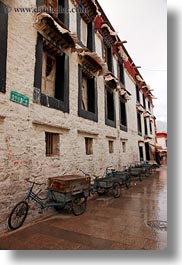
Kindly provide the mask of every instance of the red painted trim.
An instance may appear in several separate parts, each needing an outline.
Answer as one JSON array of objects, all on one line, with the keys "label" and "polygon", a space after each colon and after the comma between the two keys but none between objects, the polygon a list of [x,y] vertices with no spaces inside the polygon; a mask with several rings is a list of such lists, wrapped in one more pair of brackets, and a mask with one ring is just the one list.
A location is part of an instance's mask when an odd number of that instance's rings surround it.
[{"label": "red painted trim", "polygon": [[163,132],[159,133],[156,133],[156,137],[159,138],[167,138],[167,133]]},{"label": "red painted trim", "polygon": [[117,54],[118,52],[117,46],[115,44],[112,48],[113,50],[113,54]]},{"label": "red painted trim", "polygon": [[94,23],[95,27],[96,30],[100,30],[101,28],[101,26],[104,21],[102,17],[103,16],[97,16],[95,19]]}]

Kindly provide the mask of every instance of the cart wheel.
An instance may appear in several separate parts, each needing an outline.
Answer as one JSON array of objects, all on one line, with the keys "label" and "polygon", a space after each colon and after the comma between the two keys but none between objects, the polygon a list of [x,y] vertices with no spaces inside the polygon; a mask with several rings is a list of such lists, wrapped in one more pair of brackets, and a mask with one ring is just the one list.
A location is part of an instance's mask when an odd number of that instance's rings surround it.
[{"label": "cart wheel", "polygon": [[97,193],[100,195],[103,195],[107,192],[104,188],[100,187],[97,189]]},{"label": "cart wheel", "polygon": [[26,201],[22,201],[15,205],[15,206],[12,210],[8,219],[8,225],[10,229],[14,230],[20,228],[23,224],[27,216],[29,207],[28,208],[28,203]]},{"label": "cart wheel", "polygon": [[54,205],[54,209],[59,213],[64,209],[65,205],[61,206],[56,205],[55,207]]},{"label": "cart wheel", "polygon": [[131,179],[132,178],[128,177],[125,182],[126,187],[128,190],[131,186]]},{"label": "cart wheel", "polygon": [[84,194],[82,194],[77,196],[73,199],[72,206],[72,210],[74,215],[76,216],[80,215],[84,213],[86,209],[87,199]]},{"label": "cart wheel", "polygon": [[112,184],[114,185],[112,187],[113,197],[116,198],[120,197],[121,191],[120,184],[116,182]]}]

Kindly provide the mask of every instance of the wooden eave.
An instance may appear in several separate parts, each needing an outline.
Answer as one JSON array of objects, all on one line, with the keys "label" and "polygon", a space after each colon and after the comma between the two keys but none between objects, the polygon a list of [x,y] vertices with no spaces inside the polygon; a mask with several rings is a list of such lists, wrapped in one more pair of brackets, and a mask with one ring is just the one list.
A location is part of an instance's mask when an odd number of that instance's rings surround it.
[{"label": "wooden eave", "polygon": [[79,62],[82,66],[83,70],[88,72],[89,73],[94,76],[97,76],[105,74],[105,71],[107,71],[107,67],[105,62],[94,52],[86,51],[82,49],[79,49],[77,50],[78,54]]},{"label": "wooden eave", "polygon": [[98,14],[97,11],[97,7],[93,0],[71,0],[75,7],[76,6],[78,8],[83,8],[87,10],[89,12],[85,13],[87,12],[80,13],[80,15],[85,22],[88,23],[92,22]]},{"label": "wooden eave", "polygon": [[103,37],[103,40],[107,47],[109,47],[113,45],[114,45],[114,44],[117,40],[117,38],[115,32],[113,31],[112,30],[108,24],[107,22],[103,22],[101,23],[101,27],[100,31]]},{"label": "wooden eave", "polygon": [[114,90],[116,89],[117,90],[121,89],[120,88],[119,80],[111,73],[106,73],[104,77],[105,82],[106,86],[107,86]]},{"label": "wooden eave", "polygon": [[40,13],[36,15],[35,20],[34,26],[37,30],[47,41],[50,45],[52,42],[52,46],[65,52],[72,49],[75,49],[76,45],[78,41],[76,34],[72,33],[68,30],[64,28],[54,20],[54,18],[50,15],[46,13]]}]

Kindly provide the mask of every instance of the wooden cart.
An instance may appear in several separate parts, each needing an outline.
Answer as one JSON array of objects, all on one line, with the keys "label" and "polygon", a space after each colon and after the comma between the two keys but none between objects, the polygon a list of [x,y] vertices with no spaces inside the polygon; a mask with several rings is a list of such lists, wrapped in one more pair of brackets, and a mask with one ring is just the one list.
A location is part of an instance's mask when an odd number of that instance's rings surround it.
[{"label": "wooden cart", "polygon": [[66,206],[69,206],[72,210],[75,215],[79,215],[85,212],[86,209],[87,199],[89,195],[90,185],[90,178],[88,177],[77,175],[62,175],[64,176],[53,177],[49,178],[48,183],[49,189],[51,190],[53,203],[54,202],[55,204],[56,202],[55,209],[59,211]]}]

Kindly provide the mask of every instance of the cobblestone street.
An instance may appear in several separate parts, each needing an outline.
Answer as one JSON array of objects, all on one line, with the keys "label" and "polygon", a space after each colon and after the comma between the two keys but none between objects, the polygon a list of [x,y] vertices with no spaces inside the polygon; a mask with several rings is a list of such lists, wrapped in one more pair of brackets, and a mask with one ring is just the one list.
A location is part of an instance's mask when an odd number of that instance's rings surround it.
[{"label": "cobblestone street", "polygon": [[109,194],[102,196],[96,197],[88,201],[87,210],[85,214],[76,217],[68,213],[60,214],[56,214],[52,217],[37,223],[31,225],[25,226],[18,230],[13,232],[9,232],[0,236],[0,249],[26,250],[29,249],[62,250],[66,249],[73,250],[101,250],[105,249],[112,250],[141,250],[148,249],[152,250],[163,249],[167,247],[167,182],[166,167],[164,166],[154,174],[147,178],[144,178],[142,182],[138,181],[133,181],[130,190],[123,190],[120,198],[114,199]]}]

